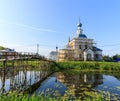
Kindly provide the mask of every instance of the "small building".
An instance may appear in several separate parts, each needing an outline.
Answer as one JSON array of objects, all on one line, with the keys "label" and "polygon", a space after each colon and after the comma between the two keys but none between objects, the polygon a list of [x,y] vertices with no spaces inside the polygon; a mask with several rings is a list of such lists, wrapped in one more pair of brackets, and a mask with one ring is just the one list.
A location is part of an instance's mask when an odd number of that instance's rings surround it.
[{"label": "small building", "polygon": [[70,61],[74,60],[74,49],[71,49],[68,44],[67,46],[66,44],[65,48],[59,50],[58,55],[58,61]]},{"label": "small building", "polygon": [[57,61],[58,56],[58,52],[56,51],[51,51],[49,55],[49,59],[55,61]]},{"label": "small building", "polygon": [[58,53],[58,61],[68,61],[72,60],[83,61],[101,61],[102,59],[102,50],[95,46],[95,41],[94,43],[93,39],[87,38],[87,37],[83,32],[82,27],[81,29],[82,25],[79,20],[79,23],[77,25],[77,30],[76,34],[77,34],[71,41],[69,38],[69,41],[67,45],[68,46],[64,48],[59,50]]},{"label": "small building", "polygon": [[17,53],[14,49],[6,48],[4,50],[0,50],[0,58],[7,58],[8,59],[9,58],[13,58],[18,55],[18,51]]}]

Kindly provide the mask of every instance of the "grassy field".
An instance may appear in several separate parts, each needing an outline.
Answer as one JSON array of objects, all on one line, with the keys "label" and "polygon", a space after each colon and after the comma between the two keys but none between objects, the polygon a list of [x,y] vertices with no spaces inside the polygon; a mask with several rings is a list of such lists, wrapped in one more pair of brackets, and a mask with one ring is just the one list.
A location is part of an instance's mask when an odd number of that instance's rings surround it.
[{"label": "grassy field", "polygon": [[101,70],[114,71],[120,71],[120,63],[118,62],[87,62],[73,61],[70,61],[66,62],[57,62],[57,64],[60,70],[68,69],[72,69],[85,70],[96,70],[103,71]]},{"label": "grassy field", "polygon": [[[120,62],[98,62],[92,61],[88,62],[80,61],[74,61],[62,62],[58,62],[54,63],[56,62],[42,61],[33,61],[35,60],[31,61],[23,61],[22,64],[16,60],[15,62],[14,60],[14,65],[15,67],[23,64],[23,62],[26,66],[28,64],[29,67],[35,69],[33,68],[40,67],[38,66],[44,67],[48,65],[53,67],[53,68],[57,66],[59,70],[70,69],[86,70],[98,70],[103,71],[101,70],[116,71],[120,71]],[[7,63],[7,67],[12,67],[13,63],[10,61],[8,62]],[[0,63],[0,68],[4,67],[3,66],[3,64],[1,61]]]}]

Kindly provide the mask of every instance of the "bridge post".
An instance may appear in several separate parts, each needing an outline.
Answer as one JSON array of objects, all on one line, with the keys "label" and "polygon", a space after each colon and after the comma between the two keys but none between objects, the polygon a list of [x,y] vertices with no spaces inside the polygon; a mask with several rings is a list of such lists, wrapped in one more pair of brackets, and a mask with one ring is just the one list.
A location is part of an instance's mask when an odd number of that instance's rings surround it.
[{"label": "bridge post", "polygon": [[14,60],[16,59],[13,59],[12,62],[12,67],[14,70]]},{"label": "bridge post", "polygon": [[6,68],[6,58],[3,62],[3,66],[4,70],[3,68],[3,74],[2,85],[1,90],[3,94],[5,90],[4,86],[5,88],[5,80]]},{"label": "bridge post", "polygon": [[6,60],[3,61],[3,67],[5,71],[6,68]]},{"label": "bridge post", "polygon": [[6,69],[7,65],[7,53],[5,51],[4,55],[3,66],[4,69]]}]

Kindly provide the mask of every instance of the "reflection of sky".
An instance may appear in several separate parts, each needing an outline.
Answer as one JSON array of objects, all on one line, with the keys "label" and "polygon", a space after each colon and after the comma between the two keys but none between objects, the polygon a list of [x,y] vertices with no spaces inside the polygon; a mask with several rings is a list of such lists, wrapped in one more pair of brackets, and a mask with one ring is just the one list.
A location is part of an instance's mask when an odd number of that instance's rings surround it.
[{"label": "reflection of sky", "polygon": [[[25,85],[23,85],[25,81],[27,85],[31,85],[40,80],[40,75],[40,71],[30,71],[22,72],[24,71],[19,71],[19,73],[15,75],[16,74],[9,74],[9,76],[6,76],[5,79],[5,84],[4,88],[7,93],[10,89],[11,88],[16,89],[14,88],[19,87],[19,89],[21,85],[23,86]],[[0,80],[0,89],[1,89],[4,82],[2,82],[3,77],[1,77]],[[35,75],[38,75],[39,77],[36,79],[35,80]],[[14,84],[10,84],[10,82],[12,83]]]},{"label": "reflection of sky", "polygon": [[67,89],[67,87],[63,84],[55,79],[57,78],[55,77],[49,77],[48,79],[44,81],[41,85],[35,92],[36,94],[40,93],[45,92],[48,90],[46,89],[50,89],[50,90],[49,94],[53,95],[55,93],[53,92],[52,94],[52,91],[58,91],[61,96],[62,94],[62,97]]},{"label": "reflection of sky", "polygon": [[120,87],[120,81],[116,78],[113,76],[107,75],[103,75],[103,84],[99,85],[96,87],[94,88],[98,90],[109,91],[111,93],[115,93],[120,94],[120,90],[116,88],[119,87]]},{"label": "reflection of sky", "polygon": [[[6,80],[5,84],[5,88],[4,86],[6,92],[7,91],[9,90],[10,79],[6,79],[5,82]],[[0,89],[2,86],[2,80],[0,78]]]},{"label": "reflection of sky", "polygon": [[[107,91],[109,91],[112,95],[112,93],[116,94],[120,94],[120,89],[116,88],[119,87],[120,87],[120,81],[116,78],[113,76],[107,75],[103,75],[103,83],[96,85],[94,89],[98,90]],[[52,76],[53,77],[50,77],[41,84],[41,86],[34,92],[37,94],[42,92],[42,93],[47,91],[48,88],[53,89],[50,91],[55,90],[60,91],[58,92],[62,95],[64,95],[64,94],[67,89],[67,88],[62,82],[58,81],[56,83],[56,77]],[[57,87],[54,85],[59,85]],[[67,85],[69,85],[68,83]]]}]

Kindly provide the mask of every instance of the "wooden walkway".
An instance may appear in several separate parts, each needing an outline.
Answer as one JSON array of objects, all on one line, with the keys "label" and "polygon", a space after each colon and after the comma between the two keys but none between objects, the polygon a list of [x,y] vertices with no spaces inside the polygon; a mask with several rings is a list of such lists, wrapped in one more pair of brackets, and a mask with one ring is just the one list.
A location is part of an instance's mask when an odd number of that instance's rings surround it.
[{"label": "wooden walkway", "polygon": [[[0,81],[2,85],[0,85],[1,86],[0,91],[1,93],[5,93],[6,92],[5,89],[6,78],[9,78],[10,79],[10,83],[9,88],[10,86],[10,91],[15,91],[22,92],[27,90],[25,89],[30,89],[28,88],[32,86],[33,85],[34,85],[38,82],[40,82],[44,80],[49,75],[53,72],[54,72],[54,62],[50,61],[49,61],[42,56],[38,55],[39,54],[29,53],[26,52],[24,53],[11,54],[7,53],[5,54],[0,56],[1,57],[0,62]],[[39,72],[34,73],[34,74],[35,75],[31,74],[32,76],[30,76],[30,80],[27,79],[26,74],[28,69],[33,66],[33,61],[34,63],[34,68],[37,68]],[[35,77],[33,83],[28,83],[28,81],[31,82],[33,76],[34,77]]]}]

